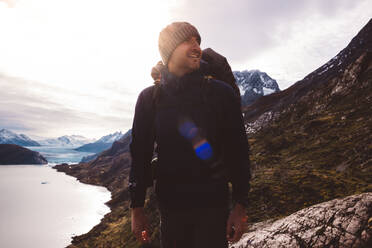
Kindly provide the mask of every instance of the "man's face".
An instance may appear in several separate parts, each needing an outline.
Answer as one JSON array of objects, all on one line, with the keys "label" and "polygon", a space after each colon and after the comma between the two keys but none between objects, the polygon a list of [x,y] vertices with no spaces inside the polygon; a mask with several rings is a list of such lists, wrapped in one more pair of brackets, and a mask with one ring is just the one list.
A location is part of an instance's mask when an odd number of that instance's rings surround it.
[{"label": "man's face", "polygon": [[196,37],[192,37],[178,45],[176,49],[174,50],[168,63],[168,67],[171,66],[174,68],[178,68],[186,73],[189,73],[198,69],[199,69],[202,52]]}]

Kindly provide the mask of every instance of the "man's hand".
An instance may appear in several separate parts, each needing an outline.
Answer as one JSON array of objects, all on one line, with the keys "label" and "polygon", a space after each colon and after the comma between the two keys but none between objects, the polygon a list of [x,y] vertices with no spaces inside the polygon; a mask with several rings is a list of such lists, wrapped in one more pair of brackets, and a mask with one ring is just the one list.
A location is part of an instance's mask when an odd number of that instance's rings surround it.
[{"label": "man's hand", "polygon": [[241,204],[237,203],[231,212],[227,222],[227,237],[228,241],[232,242],[236,242],[239,241],[245,229],[247,217],[246,214],[245,209]]},{"label": "man's hand", "polygon": [[131,212],[131,224],[132,232],[140,243],[146,243],[150,242],[150,240],[149,235],[150,237],[149,228],[149,224],[148,219],[142,207],[137,207],[139,208],[133,208]]}]

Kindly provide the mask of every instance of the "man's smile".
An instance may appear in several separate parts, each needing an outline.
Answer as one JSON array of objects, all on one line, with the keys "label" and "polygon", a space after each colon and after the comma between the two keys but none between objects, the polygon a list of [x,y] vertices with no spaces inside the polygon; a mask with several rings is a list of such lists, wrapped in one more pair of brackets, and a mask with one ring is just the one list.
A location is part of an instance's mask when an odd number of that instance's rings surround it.
[{"label": "man's smile", "polygon": [[189,54],[188,53],[188,57],[192,58],[196,58],[200,59],[201,57],[201,53],[199,52],[194,52]]}]

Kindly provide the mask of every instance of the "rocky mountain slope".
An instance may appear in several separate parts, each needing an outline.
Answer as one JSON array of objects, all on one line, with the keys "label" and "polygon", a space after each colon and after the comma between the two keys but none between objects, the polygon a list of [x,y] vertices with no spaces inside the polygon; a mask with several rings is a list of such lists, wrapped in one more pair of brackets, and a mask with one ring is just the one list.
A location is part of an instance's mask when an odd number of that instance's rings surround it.
[{"label": "rocky mountain slope", "polygon": [[[244,108],[246,128],[249,138],[252,173],[251,190],[249,194],[248,220],[250,224],[269,220],[274,221],[311,206],[338,198],[372,191],[372,148],[371,144],[372,136],[371,128],[372,122],[371,102],[372,98],[372,19],[338,56],[288,89],[262,97],[250,106]],[[58,170],[77,177],[80,181],[105,186],[112,192],[112,200],[108,203],[112,211],[96,226],[88,233],[74,238],[71,247],[139,247],[131,234],[130,229],[128,202],[129,194],[127,186],[130,158],[128,151],[129,137],[117,142],[107,151],[93,161],[76,165],[56,165]],[[153,194],[150,194],[145,207],[150,216],[153,233],[152,238],[156,240],[159,235],[157,213],[154,206]],[[277,225],[276,235],[287,230],[285,226]],[[307,247],[301,244],[294,247]],[[336,236],[341,238],[341,233]]]},{"label": "rocky mountain slope", "polygon": [[276,81],[269,76],[264,72],[257,70],[247,70],[243,71],[234,71],[233,73],[240,91],[242,103],[243,106],[248,106],[254,102],[262,96],[271,94],[280,91],[279,87]]},{"label": "rocky mountain slope", "polygon": [[313,248],[317,247],[321,248],[326,247],[372,247],[372,193],[364,193],[330,201],[312,206],[301,210],[287,217],[274,222],[270,221],[261,222],[249,227],[248,231],[239,242],[230,246],[230,248],[261,248],[284,247],[288,248],[305,247]]},{"label": "rocky mountain slope", "polygon": [[19,135],[9,130],[5,129],[1,129],[0,132],[0,144],[15,144],[21,146],[40,146],[40,144],[38,142],[31,139],[27,136],[23,134],[19,134]]},{"label": "rocky mountain slope", "polygon": [[37,152],[32,151],[26,148],[13,144],[0,144],[0,165],[11,165],[32,164],[46,164],[48,163],[46,159],[40,154]]},{"label": "rocky mountain slope", "polygon": [[[371,141],[372,111],[371,107],[372,92],[372,21],[369,22],[348,45],[348,46],[326,64],[286,90],[263,97],[244,110],[246,127],[250,138],[252,166],[255,176],[252,182],[252,188],[251,197],[258,201],[256,205],[256,210],[249,211],[252,216],[257,216],[257,220],[268,217],[283,216],[302,207],[329,200],[333,198],[361,192],[372,191],[372,150]],[[259,213],[260,208],[266,210]]]}]

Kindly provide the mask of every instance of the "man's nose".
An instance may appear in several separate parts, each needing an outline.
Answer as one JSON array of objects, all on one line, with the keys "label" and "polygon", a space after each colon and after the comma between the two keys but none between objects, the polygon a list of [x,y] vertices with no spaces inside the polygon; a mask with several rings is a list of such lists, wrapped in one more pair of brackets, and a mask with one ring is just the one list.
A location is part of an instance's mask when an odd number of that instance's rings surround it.
[{"label": "man's nose", "polygon": [[200,47],[198,41],[195,39],[193,39],[192,42],[192,47],[193,49],[197,49],[200,50]]}]

